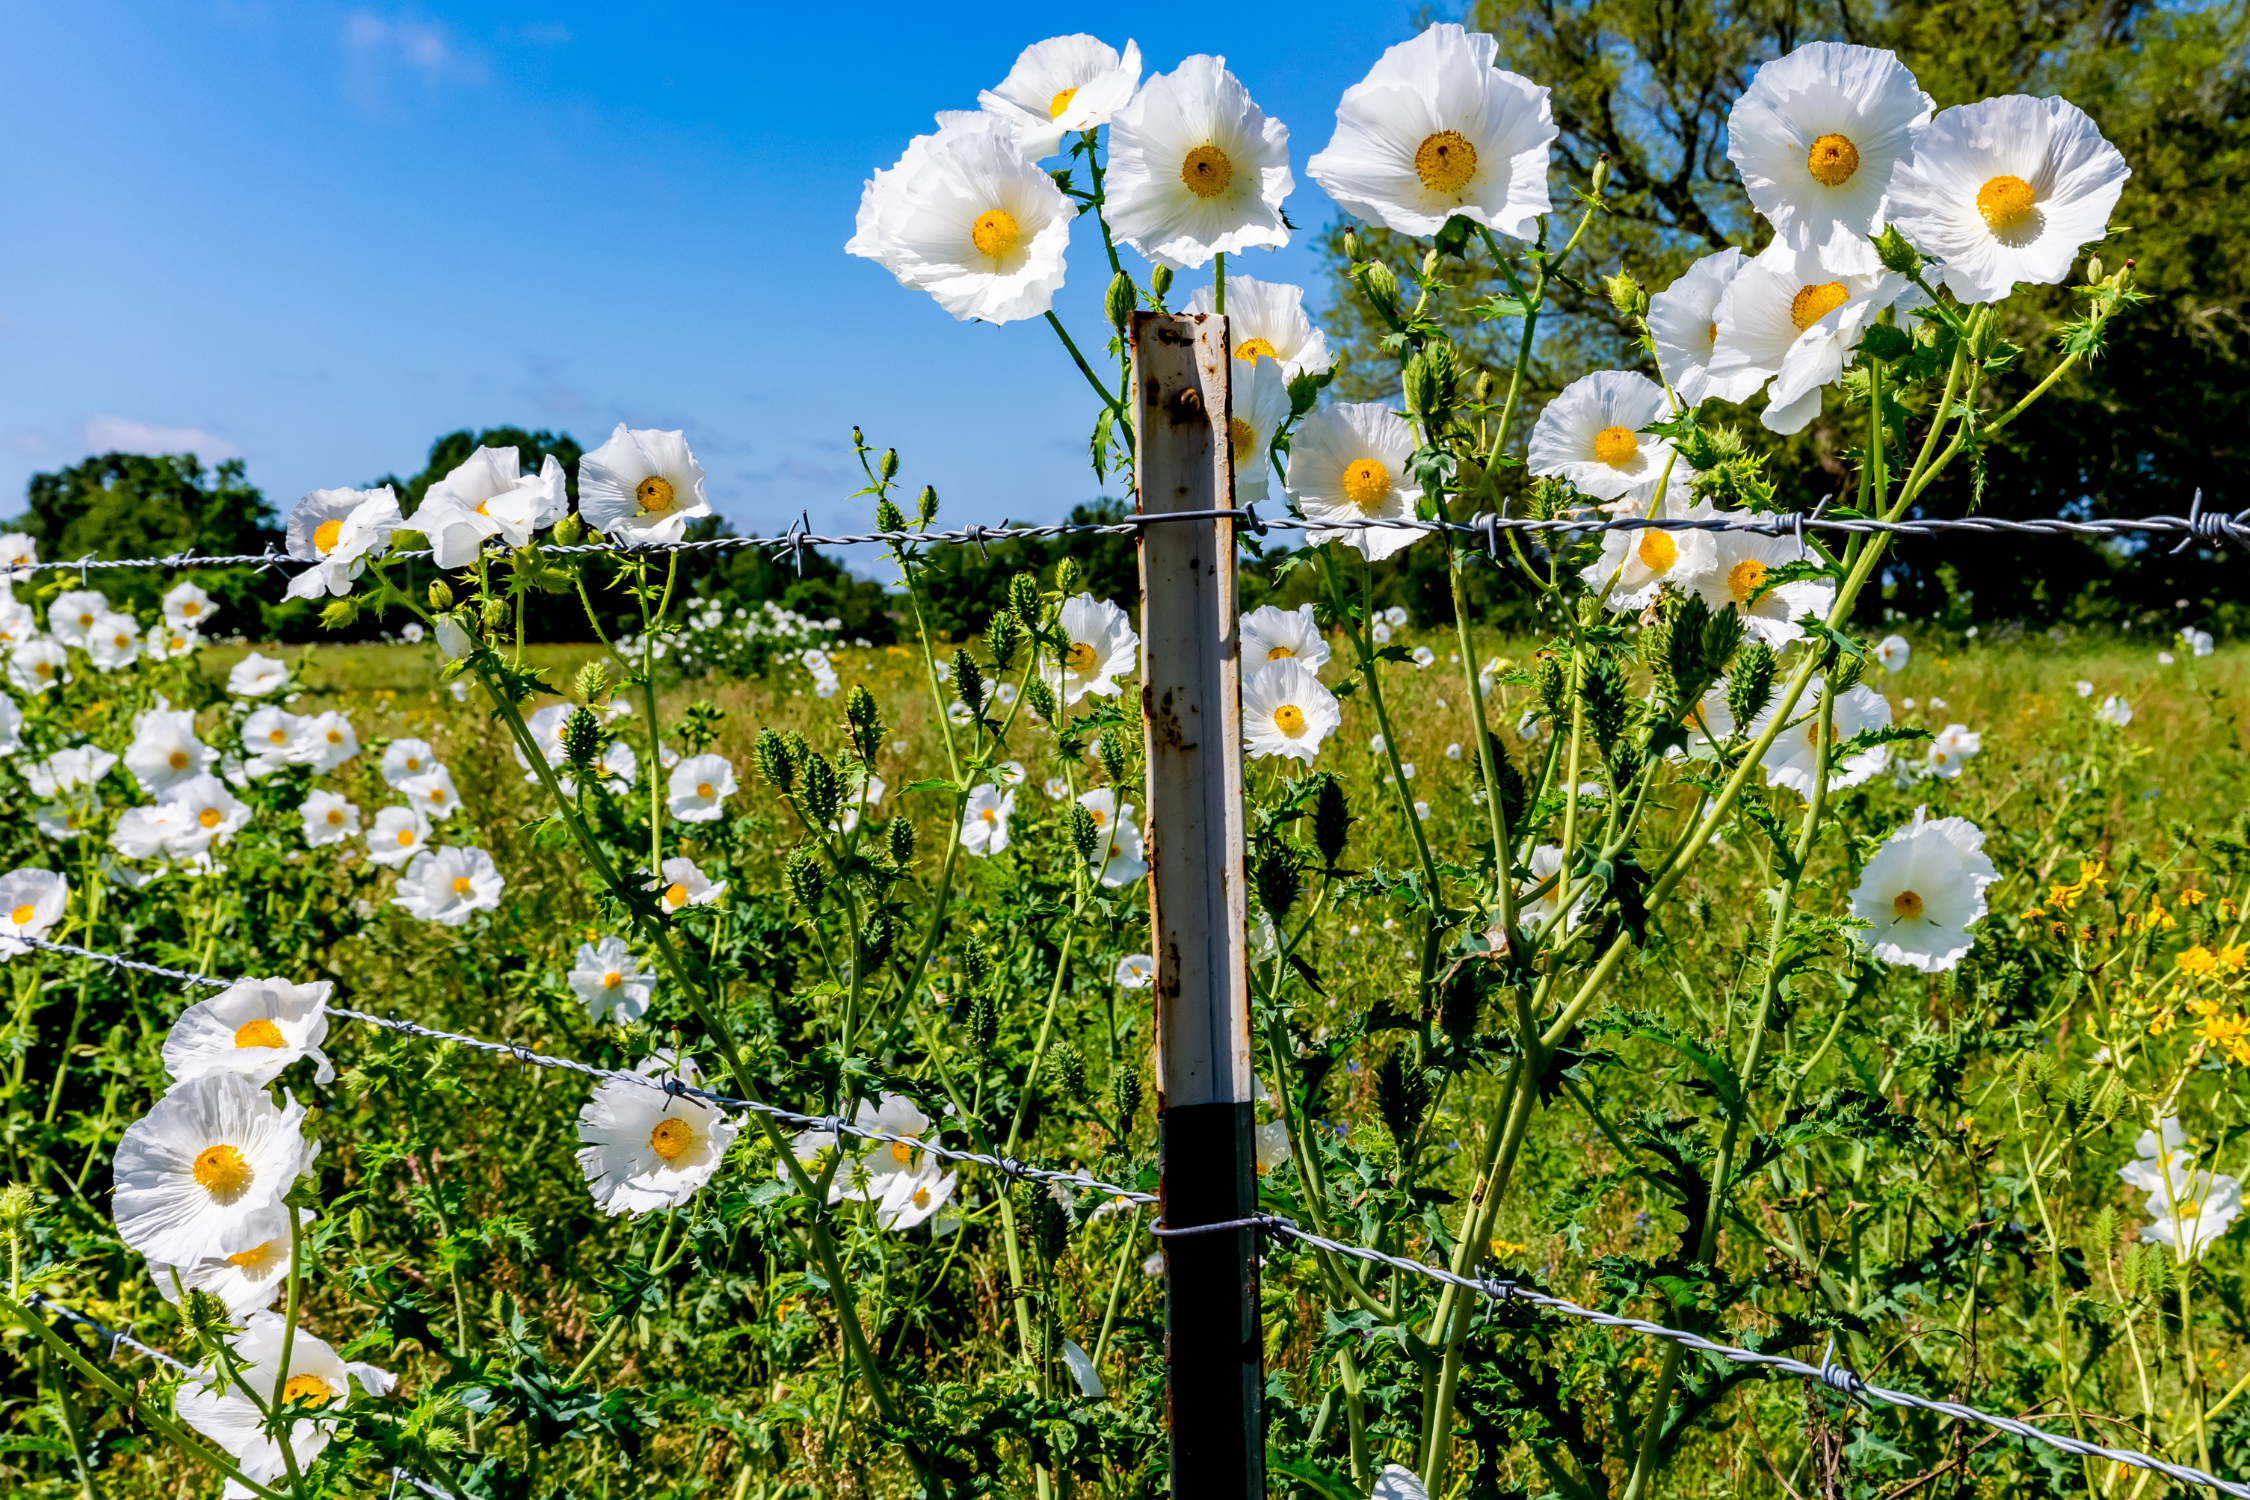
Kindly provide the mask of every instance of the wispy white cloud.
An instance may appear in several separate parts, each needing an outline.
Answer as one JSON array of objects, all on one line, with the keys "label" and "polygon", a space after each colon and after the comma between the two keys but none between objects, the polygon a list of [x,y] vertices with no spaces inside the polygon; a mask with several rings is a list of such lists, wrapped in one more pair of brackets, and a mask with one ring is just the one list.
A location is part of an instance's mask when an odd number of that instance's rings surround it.
[{"label": "wispy white cloud", "polygon": [[344,40],[349,59],[347,88],[356,103],[372,112],[381,112],[393,102],[393,79],[403,71],[430,88],[457,83],[480,84],[486,76],[483,61],[457,41],[451,29],[442,23],[408,17],[391,19],[368,10],[355,10],[346,17]]},{"label": "wispy white cloud", "polygon": [[166,426],[104,414],[91,417],[83,424],[82,437],[88,453],[120,452],[152,456],[190,452],[206,462],[244,456],[241,449],[226,440],[197,428]]}]

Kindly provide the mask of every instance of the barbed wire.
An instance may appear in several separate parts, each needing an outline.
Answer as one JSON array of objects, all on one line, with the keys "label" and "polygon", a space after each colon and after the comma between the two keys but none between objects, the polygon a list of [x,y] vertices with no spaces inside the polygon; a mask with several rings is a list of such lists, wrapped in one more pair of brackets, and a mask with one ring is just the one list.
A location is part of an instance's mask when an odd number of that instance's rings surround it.
[{"label": "barbed wire", "polygon": [[[1466,521],[1362,518],[1324,522],[1293,515],[1261,516],[1255,506],[1139,515],[1116,522],[978,525],[942,530],[883,530],[825,535],[795,526],[780,536],[732,536],[630,545],[614,542],[539,545],[541,556],[656,554],[758,548],[791,554],[800,573],[806,547],[974,545],[981,549],[1007,540],[1075,535],[1133,536],[1149,525],[1232,520],[1261,536],[1275,530],[1317,532],[1316,541],[1332,535],[1378,531],[1406,531],[1480,538],[1496,558],[1502,534],[1586,534],[1636,530],[1738,532],[1803,539],[1808,531],[1924,537],[1949,534],[2061,536],[2110,538],[2139,533],[2180,536],[2180,545],[2231,540],[2250,549],[2250,507],[2235,513],[2205,510],[2198,490],[2186,516],[2079,519],[2053,517],[2018,520],[1985,516],[1920,518],[1896,521],[1801,512],[1743,513],[1697,518],[1566,516],[1542,519],[1483,512]],[[316,567],[320,563],[269,547],[262,554],[200,555],[190,551],[153,558],[52,560],[0,564],[0,578],[50,571],[248,566],[275,572]],[[385,554],[395,560],[433,557],[427,548]]]},{"label": "barbed wire", "polygon": [[[104,1343],[104,1361],[115,1364],[118,1347],[129,1348],[183,1375],[194,1376],[200,1372],[171,1355],[133,1338],[130,1328],[116,1330],[35,1290],[26,1294],[28,1301],[37,1306],[48,1308],[67,1321],[89,1329]],[[401,1469],[393,1468],[389,1473],[395,1484],[402,1481],[439,1500],[457,1500],[453,1493]]]},{"label": "barbed wire", "polygon": [[[1812,1378],[1850,1398],[1873,1400],[1981,1425],[2076,1456],[2104,1460],[2160,1474],[2179,1482],[2250,1500],[2250,1487],[2135,1450],[2114,1448],[2038,1428],[2020,1419],[1873,1383],[1833,1358],[1833,1341],[1821,1364],[1723,1343],[1649,1320],[1602,1312],[1531,1288],[1510,1276],[1473,1276],[1314,1233],[1281,1216],[1261,1214],[1194,1226],[1151,1225],[1151,1233],[1165,1240],[1248,1230],[1469,1291],[1498,1303],[1516,1302],[1598,1326],[1645,1335],[1736,1363]],[[864,1128],[835,1116],[811,1116],[694,1087],[677,1078],[662,1079],[539,1053],[518,1043],[497,1042],[331,1005],[326,1013],[425,1039],[434,1039],[515,1058],[519,1062],[639,1085],[674,1096],[700,1099],[723,1108],[749,1110],[810,1129],[907,1146],[942,1159],[987,1166],[1015,1178],[1092,1190],[1138,1204],[1160,1203],[1154,1195],[1099,1181],[1083,1171],[1068,1173],[1035,1167],[1014,1158],[945,1148],[912,1136]],[[78,946],[19,936],[12,941],[105,963],[115,967],[209,987],[225,987],[234,981],[151,964]]]}]

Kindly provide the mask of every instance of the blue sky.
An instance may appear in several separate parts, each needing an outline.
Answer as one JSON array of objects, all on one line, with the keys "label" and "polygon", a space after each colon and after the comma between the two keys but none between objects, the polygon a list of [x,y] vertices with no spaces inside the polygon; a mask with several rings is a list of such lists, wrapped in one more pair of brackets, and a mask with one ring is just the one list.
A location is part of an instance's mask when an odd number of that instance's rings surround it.
[{"label": "blue sky", "polygon": [[[1081,27],[1122,45],[1126,28],[1050,6],[385,6],[80,1],[15,11],[10,84],[0,95],[1,172],[15,223],[0,243],[0,486],[12,511],[29,476],[110,447],[245,457],[251,478],[282,508],[305,490],[415,472],[438,433],[499,422],[567,430],[591,447],[617,422],[687,430],[721,510],[742,530],[776,530],[807,510],[818,528],[866,522],[847,443],[853,422],[902,451],[907,482],[937,484],[951,521],[1050,520],[1099,490],[1083,456],[1092,400],[1044,324],[963,325],[868,262],[844,255],[862,182],[945,108],[970,108],[1028,42]],[[1300,3],[1141,9],[1135,35],[1152,72],[1198,50],[1223,53],[1263,107],[1290,127],[1298,245],[1236,259],[1235,270],[1314,286],[1320,270],[1308,240],[1337,213],[1302,168],[1331,135],[1335,100],[1387,46],[1413,34],[1412,5]],[[1100,343],[1103,267],[1091,232],[1080,229],[1060,310],[1086,347]]]}]

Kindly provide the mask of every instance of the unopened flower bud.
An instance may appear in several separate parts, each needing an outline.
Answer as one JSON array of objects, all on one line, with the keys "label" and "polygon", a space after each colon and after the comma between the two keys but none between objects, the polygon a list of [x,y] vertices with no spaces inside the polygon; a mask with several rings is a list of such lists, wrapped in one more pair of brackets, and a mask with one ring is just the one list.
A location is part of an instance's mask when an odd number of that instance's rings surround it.
[{"label": "unopened flower bud", "polygon": [[554,525],[553,538],[558,546],[576,546],[583,540],[587,527],[579,513],[571,512],[565,515]]},{"label": "unopened flower bud", "polygon": [[996,668],[1005,669],[1024,641],[1024,626],[1012,609],[996,612],[989,623],[986,633],[986,647]]},{"label": "unopened flower bud", "polygon": [[1332,773],[1323,773],[1322,783],[1314,799],[1313,820],[1315,845],[1322,857],[1325,868],[1332,871],[1336,868],[1346,846],[1351,818],[1341,780]]},{"label": "unopened flower bud", "polygon": [[878,968],[887,961],[895,945],[898,932],[898,921],[890,912],[878,911],[867,918],[861,929],[861,959],[863,970]]},{"label": "unopened flower bud", "polygon": [[997,1007],[991,995],[980,991],[972,997],[965,1020],[966,1039],[971,1049],[980,1056],[989,1056],[997,1042],[999,1023]]},{"label": "unopened flower bud", "polygon": [[973,942],[960,953],[962,970],[972,989],[981,989],[991,980],[993,969],[989,951],[980,944]]},{"label": "unopened flower bud", "polygon": [[964,649],[957,649],[952,662],[952,680],[956,693],[974,714],[982,714],[985,696],[985,681],[981,670],[971,655]]},{"label": "unopened flower bud", "polygon": [[1647,294],[1635,278],[1621,268],[1617,275],[1601,278],[1604,292],[1619,315],[1628,319],[1637,320],[1646,314],[1648,306]]},{"label": "unopened flower bud", "polygon": [[1105,775],[1112,786],[1123,786],[1128,768],[1127,748],[1125,738],[1114,727],[1103,731],[1098,742],[1098,752]]},{"label": "unopened flower bud", "polygon": [[876,529],[886,532],[904,531],[907,523],[904,513],[895,501],[885,497],[878,500],[875,512]]},{"label": "unopened flower bud", "polygon": [[894,478],[898,472],[900,461],[895,448],[888,448],[881,456],[878,462],[878,474],[886,482]]},{"label": "unopened flower bud", "polygon": [[1342,247],[1348,263],[1357,263],[1362,257],[1363,246],[1356,229],[1347,229],[1343,235]]},{"label": "unopened flower bud", "polygon": [[836,771],[830,762],[816,751],[808,751],[802,759],[802,794],[808,817],[816,828],[824,828],[836,821],[841,801],[841,783]]},{"label": "unopened flower bud", "polygon": [[901,815],[893,818],[885,828],[885,847],[894,864],[903,870],[912,863],[916,853],[917,839],[915,826],[907,816]]},{"label": "unopened flower bud", "polygon": [[1119,271],[1113,278],[1105,294],[1105,311],[1113,327],[1123,332],[1138,301],[1137,290],[1129,274]]},{"label": "unopened flower bud", "polygon": [[1086,1063],[1083,1055],[1072,1042],[1065,1040],[1058,1043],[1050,1050],[1048,1071],[1056,1086],[1056,1092],[1065,1098],[1074,1101],[1084,1099],[1086,1092]]},{"label": "unopened flower bud", "polygon": [[760,731],[754,744],[753,759],[762,778],[785,793],[792,789],[794,782],[794,766],[782,735],[769,727]]},{"label": "unopened flower bud", "polygon": [[450,610],[453,606],[454,596],[448,584],[441,578],[432,581],[427,590],[428,603],[433,610],[440,611]]},{"label": "unopened flower bud", "polygon": [[1009,606],[1024,624],[1035,627],[1039,623],[1040,609],[1040,591],[1036,576],[1029,572],[1019,572],[1009,581]]},{"label": "unopened flower bud", "polygon": [[1906,240],[1895,225],[1888,225],[1882,234],[1872,238],[1879,261],[1887,270],[1899,274],[1911,274],[1920,268],[1921,256]]},{"label": "unopened flower bud", "polygon": [[605,734],[601,718],[588,708],[579,707],[565,719],[561,737],[565,755],[579,776],[583,776],[601,755]]},{"label": "unopened flower bud", "polygon": [[1399,291],[1395,276],[1383,262],[1371,262],[1362,275],[1362,285],[1365,293],[1380,315],[1387,319],[1396,319]]},{"label": "unopened flower bud", "polygon": [[507,616],[507,604],[505,598],[492,595],[484,600],[480,609],[481,624],[488,630],[498,630],[504,626]]},{"label": "unopened flower bud", "polygon": [[1458,376],[1458,361],[1452,343],[1437,339],[1418,350],[1408,359],[1404,373],[1404,383],[1409,409],[1427,421],[1441,421],[1453,403]]},{"label": "unopened flower bud", "polygon": [[323,628],[332,630],[348,627],[353,623],[359,610],[359,599],[355,596],[348,595],[333,600],[324,607],[320,617]]},{"label": "unopened flower bud", "polygon": [[1074,802],[1066,815],[1066,834],[1081,864],[1092,864],[1103,847],[1104,836],[1088,808]]},{"label": "unopened flower bud", "polygon": [[1153,268],[1151,276],[1151,290],[1156,300],[1161,303],[1168,294],[1174,279],[1173,272],[1169,266],[1158,265]]},{"label": "unopened flower bud", "polygon": [[601,661],[595,661],[582,666],[575,675],[573,681],[574,693],[579,701],[588,706],[600,706],[608,697],[610,690],[606,667]]},{"label": "unopened flower bud", "polygon": [[939,512],[939,499],[934,487],[925,485],[918,498],[918,518],[922,524],[927,525],[935,520]]},{"label": "unopened flower bud", "polygon": [[1036,717],[1045,722],[1053,723],[1057,715],[1057,705],[1053,690],[1045,679],[1033,678],[1025,688],[1024,697],[1027,704]]},{"label": "unopened flower bud", "polygon": [[856,685],[846,697],[845,714],[847,736],[854,750],[862,760],[873,763],[884,736],[884,725],[880,710],[873,696],[864,685]]},{"label": "unopened flower bud", "polygon": [[1599,155],[1592,177],[1591,190],[1594,197],[1601,197],[1611,174],[1611,167],[1609,155],[1605,152]]},{"label": "unopened flower bud", "polygon": [[785,880],[794,901],[808,911],[818,910],[825,893],[826,874],[817,855],[812,850],[800,848],[792,853],[785,864]]},{"label": "unopened flower bud", "polygon": [[1736,652],[1728,682],[1728,710],[1739,732],[1746,729],[1770,702],[1777,666],[1775,654],[1764,641],[1752,641]]},{"label": "unopened flower bud", "polygon": [[1113,1072],[1111,1080],[1111,1105],[1113,1118],[1121,1135],[1130,1133],[1142,1102],[1142,1087],[1138,1074],[1129,1067],[1120,1066]]},{"label": "unopened flower bud", "polygon": [[1067,598],[1080,590],[1082,570],[1077,560],[1066,556],[1058,562],[1056,569],[1056,585],[1058,591]]}]

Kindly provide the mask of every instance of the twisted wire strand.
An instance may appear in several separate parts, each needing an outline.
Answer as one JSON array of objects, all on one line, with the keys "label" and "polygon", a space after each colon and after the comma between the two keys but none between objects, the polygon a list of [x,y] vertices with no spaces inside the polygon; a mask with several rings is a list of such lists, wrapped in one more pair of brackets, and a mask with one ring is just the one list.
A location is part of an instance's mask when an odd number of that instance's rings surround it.
[{"label": "twisted wire strand", "polygon": [[[1738,532],[1803,537],[1806,532],[1885,533],[1922,537],[1953,533],[2108,538],[2138,533],[2179,536],[2182,549],[2193,542],[2231,540],[2250,549],[2250,507],[2235,513],[2205,510],[2198,490],[2186,515],[2081,520],[2059,517],[2018,520],[1979,516],[1892,521],[1799,513],[1746,513],[1691,519],[1561,517],[1543,520],[1484,512],[1462,522],[1364,518],[1321,523],[1289,515],[1262,517],[1254,506],[1138,515],[1118,522],[988,526],[973,525],[941,531],[883,530],[827,535],[794,528],[779,536],[713,538],[628,546],[614,542],[538,546],[541,555],[670,553],[759,548],[792,554],[801,572],[803,548],[875,545],[901,547],[931,544],[985,545],[1012,539],[1080,535],[1133,536],[1149,525],[1222,520],[1238,521],[1260,536],[1273,529],[1313,532],[1317,541],[1332,535],[1381,530],[1481,537],[1496,556],[1502,532],[1584,534],[1639,530]],[[258,554],[199,555],[191,551],[156,558],[51,560],[0,565],[0,577],[26,576],[35,572],[251,565],[262,571],[300,570],[318,564],[269,548]],[[420,549],[385,554],[396,559],[428,559],[432,551]]]},{"label": "twisted wire strand", "polygon": [[[2104,1460],[2161,1474],[2175,1481],[2250,1500],[2250,1487],[2132,1449],[2118,1449],[2041,1429],[2019,1419],[1872,1383],[1833,1358],[1833,1344],[1820,1365],[1719,1342],[1648,1320],[1603,1312],[1524,1286],[1514,1277],[1472,1276],[1309,1232],[1283,1217],[1262,1214],[1195,1226],[1151,1226],[1151,1233],[1165,1240],[1250,1230],[1470,1291],[1497,1303],[1517,1302],[1600,1326],[1645,1335],[1733,1362],[1812,1378],[1853,1399],[1869,1399],[1982,1425],[2077,1456]],[[518,1043],[497,1042],[331,1005],[327,1013],[420,1038],[441,1040],[595,1078],[627,1082],[671,1095],[766,1114],[781,1122],[879,1142],[902,1144],[943,1159],[987,1166],[1011,1177],[1097,1191],[1141,1205],[1160,1202],[1155,1196],[1101,1181],[1083,1171],[1068,1173],[1034,1167],[1013,1158],[944,1148],[912,1137],[860,1127],[835,1116],[811,1116],[694,1087],[677,1078],[662,1079],[538,1053]],[[155,965],[72,945],[19,936],[11,941],[196,985],[225,987],[229,980]]]},{"label": "twisted wire strand", "polygon": [[[125,1347],[151,1359],[179,1374],[193,1376],[198,1371],[171,1355],[132,1338],[130,1329],[116,1330],[37,1291],[27,1293],[27,1301],[51,1310],[63,1319],[92,1331],[104,1344],[106,1362],[115,1363],[117,1348]],[[389,1471],[394,1483],[402,1481],[439,1500],[457,1500],[453,1494],[402,1469]]]}]

